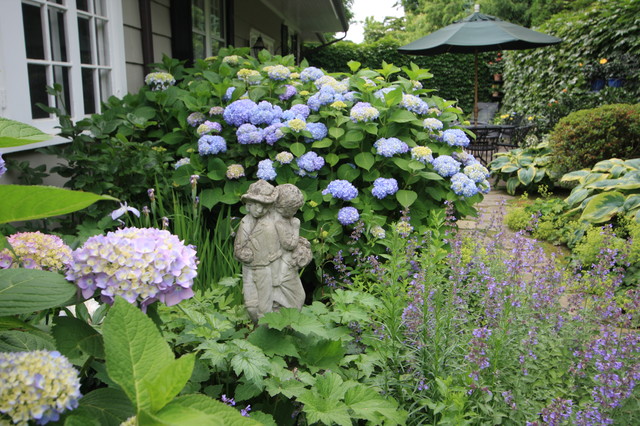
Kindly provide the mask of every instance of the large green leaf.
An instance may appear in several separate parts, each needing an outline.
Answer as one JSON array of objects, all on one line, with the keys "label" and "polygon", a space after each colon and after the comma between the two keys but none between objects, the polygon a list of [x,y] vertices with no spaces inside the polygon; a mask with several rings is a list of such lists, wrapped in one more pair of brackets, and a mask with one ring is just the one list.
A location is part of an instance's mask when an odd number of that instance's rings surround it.
[{"label": "large green leaf", "polygon": [[[152,401],[158,400],[152,393],[151,385],[157,379],[159,374],[172,374],[167,369],[174,361],[173,353],[153,322],[135,306],[118,296],[104,323],[103,330],[107,370],[110,378],[120,386],[137,408],[138,411],[151,409]],[[161,381],[166,382],[164,377]]]},{"label": "large green leaf", "polygon": [[602,180],[586,185],[586,189],[595,189],[608,190],[612,189],[623,190],[627,190],[636,189],[640,188],[640,180],[631,177],[627,178],[617,179],[606,179]]},{"label": "large green leaf", "polygon": [[354,160],[355,164],[364,169],[368,171],[372,168],[375,163],[375,159],[373,155],[371,153],[367,152],[363,152],[358,154],[354,157]]},{"label": "large green leaf", "polygon": [[79,406],[73,413],[91,418],[96,419],[101,426],[118,426],[127,419],[135,414],[135,411],[126,395],[120,390],[112,388],[102,388],[91,391],[80,399]]},{"label": "large green leaf", "polygon": [[416,120],[416,115],[411,112],[407,110],[403,109],[395,109],[388,119],[389,122],[401,123],[405,123],[410,122]]},{"label": "large green leaf", "polygon": [[310,424],[320,422],[327,424],[352,425],[351,417],[347,405],[341,400],[348,388],[340,377],[336,373],[328,372],[323,376],[318,377],[316,384],[313,388],[303,391],[298,397],[298,401],[304,404],[304,411]]},{"label": "large green leaf", "polygon": [[249,342],[259,347],[266,355],[274,355],[300,357],[299,355],[292,336],[284,334],[282,331],[266,327],[258,327],[247,337]]},{"label": "large green leaf", "polygon": [[252,382],[257,384],[261,382],[263,377],[268,373],[270,366],[269,360],[258,347],[246,341],[238,340],[235,343],[237,349],[235,354],[231,360],[231,365],[237,375],[244,373],[245,377]]},{"label": "large green leaf", "polygon": [[84,321],[71,317],[56,317],[54,320],[53,334],[56,341],[56,346],[61,353],[71,359],[80,357],[83,354],[92,356],[99,359],[104,359],[104,347],[102,335]]},{"label": "large green leaf", "polygon": [[53,136],[44,133],[32,126],[12,120],[0,117],[0,148],[4,148],[29,144],[44,141],[49,139]]},{"label": "large green leaf", "polygon": [[625,195],[617,191],[599,193],[592,197],[586,205],[582,214],[581,219],[593,223],[601,223],[606,222],[611,219],[622,210],[625,200]]},{"label": "large green leaf", "polygon": [[400,190],[396,192],[396,198],[399,203],[404,207],[406,208],[412,205],[416,200],[418,196],[416,192],[408,190]]},{"label": "large green leaf", "polygon": [[626,198],[625,202],[623,207],[625,211],[629,212],[634,210],[640,208],[640,194],[632,194]]},{"label": "large green leaf", "polygon": [[563,175],[561,179],[560,180],[561,182],[578,181],[590,174],[591,173],[587,170],[581,170],[577,171],[574,171]]},{"label": "large green leaf", "polygon": [[54,272],[18,268],[16,269],[0,269],[0,316],[28,313],[35,311],[61,306],[68,302],[76,292],[76,287],[59,274]]},{"label": "large green leaf", "polygon": [[375,424],[383,424],[396,425],[405,424],[407,415],[406,412],[398,410],[397,404],[386,399],[373,389],[361,384],[359,384],[346,391],[344,398],[345,404],[353,411],[356,417],[367,420]]},{"label": "large green leaf", "polygon": [[531,166],[527,166],[522,168],[518,170],[517,174],[519,181],[523,184],[521,185],[526,186],[533,182],[535,175],[536,170],[535,167]]},{"label": "large green leaf", "polygon": [[570,206],[574,205],[583,201],[591,192],[590,190],[581,187],[577,187],[572,190],[570,195],[564,201]]},{"label": "large green leaf", "polygon": [[506,183],[506,187],[508,194],[513,195],[514,195],[517,187],[519,186],[520,182],[518,178],[519,177],[513,176],[508,179]]},{"label": "large green leaf", "polygon": [[0,331],[0,352],[22,352],[40,350],[56,350],[55,346],[51,338],[45,338],[38,334],[15,330],[11,330],[9,331]]},{"label": "large green leaf", "polygon": [[9,222],[30,220],[61,215],[81,210],[94,203],[101,200],[117,201],[115,197],[53,187],[43,186],[0,185],[0,224]]},{"label": "large green leaf", "polygon": [[260,423],[248,417],[244,417],[235,409],[204,395],[197,394],[178,397],[159,412],[155,414],[143,413],[138,420],[140,425],[189,426],[217,425],[234,426],[248,426],[259,425]]}]

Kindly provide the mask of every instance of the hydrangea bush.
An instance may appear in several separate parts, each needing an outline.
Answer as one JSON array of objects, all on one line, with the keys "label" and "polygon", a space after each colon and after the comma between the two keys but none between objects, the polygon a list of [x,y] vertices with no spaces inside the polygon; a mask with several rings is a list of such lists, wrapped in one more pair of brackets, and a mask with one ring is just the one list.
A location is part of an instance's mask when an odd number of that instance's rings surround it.
[{"label": "hydrangea bush", "polygon": [[61,238],[57,236],[37,232],[22,232],[11,235],[7,239],[12,248],[13,252],[8,249],[0,250],[0,269],[23,267],[29,269],[36,269],[54,271],[66,271],[71,261],[71,248],[65,244]]},{"label": "hydrangea bush", "polygon": [[[256,58],[241,55],[245,51],[226,49],[217,57],[198,62],[195,68],[178,72],[177,84],[162,91],[146,91],[145,96],[158,108],[167,110],[177,118],[175,126],[161,138],[175,153],[177,162],[173,180],[177,185],[186,185],[193,174],[201,175],[199,200],[206,208],[213,208],[220,203],[240,205],[239,198],[254,180],[263,179],[276,184],[293,183],[304,192],[306,201],[302,209],[302,235],[316,242],[317,254],[323,259],[323,250],[335,252],[346,244],[351,227],[362,220],[368,237],[374,240],[373,229],[378,233],[399,217],[402,209],[410,208],[413,225],[421,230],[430,210],[442,209],[444,201],[451,201],[459,217],[474,213],[473,205],[489,190],[488,171],[463,149],[470,143],[469,134],[457,127],[462,112],[453,102],[434,95],[421,83],[431,74],[415,66],[401,69],[385,63],[379,70],[360,69],[358,63],[349,63],[353,73],[329,73],[302,63],[300,67],[295,67],[293,57],[272,56],[265,51]],[[165,60],[166,70],[176,69],[176,62]]]}]

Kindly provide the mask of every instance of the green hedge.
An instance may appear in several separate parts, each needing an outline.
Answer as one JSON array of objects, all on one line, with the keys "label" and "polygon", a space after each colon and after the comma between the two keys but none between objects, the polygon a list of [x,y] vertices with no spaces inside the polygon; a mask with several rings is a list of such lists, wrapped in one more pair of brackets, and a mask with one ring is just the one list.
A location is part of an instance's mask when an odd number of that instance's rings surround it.
[{"label": "green hedge", "polygon": [[[450,100],[456,100],[461,108],[468,114],[472,114],[474,94],[474,56],[470,54],[445,54],[430,56],[420,56],[401,54],[396,49],[401,46],[394,41],[383,40],[370,44],[355,44],[351,42],[340,42],[320,48],[316,45],[306,45],[302,56],[313,66],[322,68],[329,72],[350,72],[347,63],[352,60],[360,62],[363,68],[377,69],[384,60],[399,67],[407,66],[412,62],[422,68],[428,69],[435,75],[429,82],[427,88],[436,90],[435,94]],[[479,74],[479,102],[491,102],[492,76],[486,64],[495,56],[495,52],[478,54]]]},{"label": "green hedge", "polygon": [[507,52],[505,64],[505,93],[502,112],[516,111],[539,115],[547,115],[549,106],[554,106],[559,99],[571,97],[575,109],[565,108],[564,114],[580,109],[613,103],[635,103],[640,96],[639,72],[638,68],[627,70],[631,73],[622,88],[608,88],[599,92],[591,92],[591,82],[585,74],[585,69],[598,63],[602,57],[611,61],[617,56],[625,54],[640,56],[640,27],[636,18],[640,15],[640,2],[636,0],[601,0],[596,2],[586,10],[556,15],[537,30],[563,38],[563,42],[557,45],[532,50]]}]

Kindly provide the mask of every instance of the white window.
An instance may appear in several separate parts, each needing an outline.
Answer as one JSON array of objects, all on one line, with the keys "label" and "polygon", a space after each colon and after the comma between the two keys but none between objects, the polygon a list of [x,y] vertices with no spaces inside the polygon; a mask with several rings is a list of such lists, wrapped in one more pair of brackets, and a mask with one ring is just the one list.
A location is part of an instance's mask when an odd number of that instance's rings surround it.
[{"label": "white window", "polygon": [[192,0],[192,34],[194,54],[194,59],[203,59],[210,56],[216,55],[219,49],[226,46],[225,34],[224,9],[224,0]]},{"label": "white window", "polygon": [[[38,103],[54,107],[62,107],[76,120],[100,111],[100,103],[112,95],[123,96],[126,92],[125,63],[121,1],[107,0],[2,0],[2,12],[0,16],[0,116],[31,124],[48,133],[55,133],[57,118],[38,107]],[[62,105],[45,89],[55,84],[62,85]]]}]

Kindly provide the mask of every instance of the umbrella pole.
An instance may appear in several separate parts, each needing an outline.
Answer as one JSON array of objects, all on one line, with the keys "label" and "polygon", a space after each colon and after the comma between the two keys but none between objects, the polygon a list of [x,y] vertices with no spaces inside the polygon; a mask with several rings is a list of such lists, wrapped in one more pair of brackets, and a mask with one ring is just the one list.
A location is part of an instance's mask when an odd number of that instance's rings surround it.
[{"label": "umbrella pole", "polygon": [[477,125],[478,119],[478,57],[477,50],[478,49],[474,50],[475,66],[475,75],[474,96],[474,125]]}]

